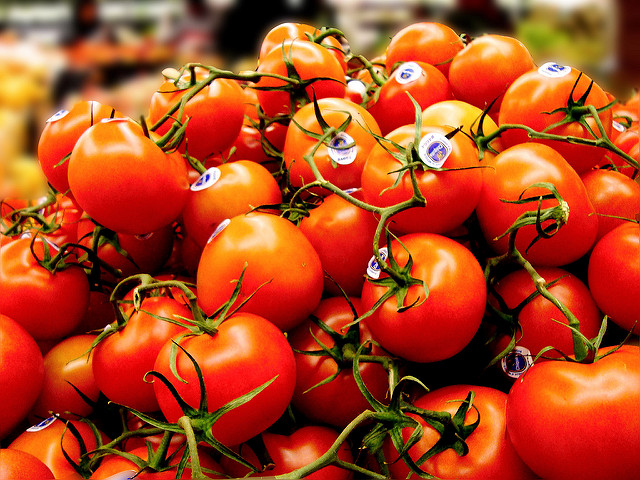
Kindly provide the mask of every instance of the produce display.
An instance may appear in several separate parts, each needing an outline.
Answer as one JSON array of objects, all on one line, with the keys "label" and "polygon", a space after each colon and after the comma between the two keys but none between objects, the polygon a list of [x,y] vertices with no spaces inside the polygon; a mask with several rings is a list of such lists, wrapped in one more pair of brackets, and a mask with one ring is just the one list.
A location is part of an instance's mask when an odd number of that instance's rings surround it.
[{"label": "produce display", "polygon": [[440,23],[423,21],[399,30],[376,59],[353,53],[340,30],[293,23],[278,25],[264,37],[254,71],[237,71],[196,63],[164,69],[142,119],[87,98],[52,115],[41,128],[37,154],[49,191],[43,196],[12,191],[0,203],[0,478],[78,479],[171,478],[390,479],[633,479],[640,470],[640,272],[639,93],[620,99],[574,66],[536,62],[518,39],[490,33],[473,39]]}]

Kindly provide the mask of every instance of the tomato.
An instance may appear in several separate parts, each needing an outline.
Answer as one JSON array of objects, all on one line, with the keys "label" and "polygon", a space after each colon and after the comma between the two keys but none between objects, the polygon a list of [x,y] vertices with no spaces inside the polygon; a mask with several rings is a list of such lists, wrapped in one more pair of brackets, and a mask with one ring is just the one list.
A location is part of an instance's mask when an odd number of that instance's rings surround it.
[{"label": "tomato", "polygon": [[62,163],[64,157],[70,154],[78,139],[85,130],[104,119],[123,117],[111,107],[95,101],[77,101],[70,110],[61,110],[48,119],[40,135],[37,148],[38,159],[41,167],[51,185],[60,193],[65,193],[70,189],[67,176],[68,170],[68,159]]},{"label": "tomato", "polygon": [[[32,238],[22,238],[14,241],[0,248],[0,311],[9,316],[22,325],[36,340],[59,339],[71,333],[80,323],[88,307],[89,299],[89,283],[83,268],[73,265],[53,273],[38,264],[30,248]],[[36,238],[33,247],[39,258],[43,258],[44,251],[43,240]],[[54,246],[49,246],[52,256],[57,253]]]},{"label": "tomato", "polygon": [[186,165],[182,158],[166,154],[149,138],[144,135],[140,126],[129,119],[117,119],[94,125],[81,136],[73,150],[69,163],[69,182],[72,194],[82,209],[97,222],[110,229],[120,233],[137,234],[147,234],[171,224],[179,215],[186,201],[189,187]]},{"label": "tomato", "polygon": [[[364,279],[363,273],[372,254],[374,236],[378,222],[372,213],[361,208],[335,194],[331,194],[323,198],[322,203],[310,211],[308,216],[303,218],[299,224],[299,228],[310,242],[318,254],[323,269],[327,275],[324,280],[324,291],[339,295],[341,287],[349,296],[360,296]],[[358,200],[363,200],[362,190],[357,190],[350,194]]]},{"label": "tomato", "polygon": [[596,242],[615,227],[624,223],[624,220],[610,217],[615,216],[634,220],[636,214],[640,212],[640,185],[623,174],[612,170],[595,169],[580,175],[590,199],[598,216],[598,232],[596,238]]},{"label": "tomato", "polygon": [[[511,124],[522,124],[538,131],[542,131],[565,118],[565,114],[561,112],[551,114],[555,109],[566,107],[571,98],[576,102],[590,88],[585,104],[600,108],[609,104],[606,94],[596,82],[590,87],[592,79],[575,68],[548,63],[537,69],[523,74],[514,81],[504,94],[499,113],[498,125]],[[597,164],[605,153],[604,149],[552,140],[534,140],[535,142],[544,143],[558,151],[577,172],[581,173],[590,169]],[[567,124],[550,129],[546,133],[584,138],[593,138],[586,127],[575,120]],[[528,133],[521,129],[510,129],[502,134],[502,141],[506,148],[529,140]],[[611,132],[611,111],[607,110],[598,114],[607,135]],[[599,132],[593,118],[589,117],[584,119],[594,132]]]},{"label": "tomato", "polygon": [[282,202],[282,196],[277,181],[265,167],[257,163],[246,160],[240,160],[235,162],[223,164],[218,167],[211,167],[191,187],[188,199],[182,214],[182,223],[186,231],[199,245],[203,247],[217,226],[225,219],[249,212],[253,208],[263,205],[278,204]]},{"label": "tomato", "polygon": [[[527,348],[535,357],[543,347],[552,346],[569,356],[573,354],[573,339],[571,330],[566,326],[568,321],[559,309],[539,294],[529,302],[516,315],[522,332],[516,332],[516,345]],[[538,274],[548,283],[547,290],[576,316],[580,323],[580,332],[589,339],[596,337],[599,332],[602,316],[586,285],[576,276],[563,269],[550,267],[536,268]],[[522,269],[508,274],[495,285],[495,293],[505,302],[507,309],[514,309],[537,290],[528,272]],[[558,352],[548,351],[545,356],[559,356]],[[496,353],[500,353],[503,348],[499,348]],[[494,301],[494,305],[499,305]]]},{"label": "tomato", "polygon": [[[259,473],[248,475],[250,477],[266,474],[272,476],[285,474],[304,466],[317,459],[327,451],[337,439],[339,433],[326,426],[309,425],[300,428],[289,435],[285,435],[266,432],[261,436],[267,451],[274,464],[274,468]],[[305,477],[310,480],[344,480],[351,479],[353,475],[350,471],[336,466],[327,466]],[[236,477],[243,477],[249,473],[248,469],[237,463],[225,457],[222,464],[230,474]],[[240,446],[239,453],[257,468],[261,467],[258,458],[248,445],[244,444]],[[346,462],[353,462],[353,456],[346,443],[339,448],[337,455],[340,459]]]},{"label": "tomato", "polygon": [[[480,108],[464,101],[456,100],[445,100],[431,105],[423,110],[422,115],[422,121],[424,125],[448,126],[454,128],[461,128],[463,132],[472,135],[480,132],[480,122],[483,112]],[[499,128],[493,120],[486,114],[482,119],[482,131],[484,135],[490,134]],[[498,151],[502,150],[499,137],[491,142],[491,146]]]},{"label": "tomato", "polygon": [[543,362],[535,365],[516,381],[508,395],[506,409],[507,431],[518,454],[537,475],[549,480],[573,478],[592,479],[605,479],[634,478],[640,466],[640,458],[637,454],[640,443],[640,418],[637,407],[640,400],[640,354],[637,347],[625,346],[619,350],[591,364],[560,361]]},{"label": "tomato", "polygon": [[144,381],[145,374],[152,369],[157,356],[166,341],[187,332],[186,328],[161,319],[163,318],[184,323],[193,318],[190,310],[182,303],[169,297],[153,296],[144,299],[138,311],[127,311],[130,316],[124,328],[103,339],[93,350],[93,371],[98,388],[112,401],[145,412],[157,411],[158,405],[152,385]]},{"label": "tomato", "polygon": [[636,334],[640,331],[638,302],[639,294],[640,265],[637,260],[637,256],[640,252],[640,232],[637,222],[628,222],[615,228],[600,239],[596,244],[589,258],[588,271],[588,284],[598,307],[618,325],[628,331],[633,330]]},{"label": "tomato", "polygon": [[387,73],[390,73],[398,62],[415,61],[421,61],[436,66],[444,75],[448,75],[450,64],[456,53],[464,48],[463,42],[453,29],[441,23],[433,22],[417,22],[404,27],[393,35],[386,49],[386,65]]},{"label": "tomato", "polygon": [[0,449],[0,478],[15,480],[29,480],[33,479],[48,480],[55,478],[53,474],[47,466],[35,456],[28,453],[12,449],[3,449]]},{"label": "tomato", "polygon": [[[242,126],[244,114],[243,93],[239,83],[232,79],[216,78],[186,101],[183,116],[180,120],[177,110],[154,131],[161,136],[168,132],[175,120],[188,121],[184,136],[179,146],[179,151],[185,152],[203,162],[210,156],[222,152],[230,146],[238,135]],[[185,95],[190,95],[192,90],[188,87],[176,86],[174,80],[166,80],[152,96],[150,101],[148,122],[151,127],[161,120],[168,111],[178,104]],[[196,80],[200,81],[206,78],[205,72],[196,72]],[[181,82],[189,82],[189,72],[181,77]]]},{"label": "tomato", "polygon": [[[352,362],[348,360],[343,364],[339,364],[329,356],[321,356],[307,355],[300,352],[321,350],[320,343],[331,349],[335,344],[334,340],[311,320],[307,320],[289,333],[289,341],[295,352],[297,378],[292,405],[312,421],[343,428],[363,411],[371,408],[368,402],[358,388],[353,376]],[[326,297],[312,314],[339,334],[346,334],[345,326],[354,320],[354,314],[344,297]],[[362,361],[359,366],[360,374],[368,390],[381,402],[385,399],[388,389],[388,374],[381,364]],[[359,342],[364,343],[373,339],[367,327],[366,322],[360,322],[359,327]],[[335,374],[339,367],[343,369],[330,383],[308,390],[312,387]],[[359,298],[353,297],[349,299],[359,314],[363,313]],[[372,355],[385,355],[379,347],[372,347]],[[360,345],[354,345],[353,352]]]},{"label": "tomato", "polygon": [[209,315],[229,300],[235,286],[235,280],[239,279],[246,264],[246,268],[239,297],[236,304],[254,294],[240,310],[263,316],[285,331],[303,321],[319,303],[322,294],[323,276],[321,262],[314,248],[301,231],[286,219],[267,213],[253,213],[248,215],[239,215],[222,224],[221,229],[204,248],[198,267],[197,278],[198,300],[205,313]]},{"label": "tomato", "polygon": [[37,399],[42,388],[44,377],[44,369],[42,355],[36,343],[29,333],[18,323],[4,314],[0,314],[0,370],[2,374],[0,378],[0,408],[2,412],[2,419],[0,423],[0,439],[4,439],[24,420]]},{"label": "tomato", "polygon": [[329,50],[313,42],[296,40],[284,43],[282,48],[275,48],[267,54],[260,63],[257,70],[258,74],[275,74],[283,76],[288,76],[287,66],[284,59],[291,62],[301,80],[306,81],[314,80],[310,84],[301,86],[291,93],[281,90],[264,90],[263,88],[283,87],[287,84],[284,80],[268,76],[262,76],[255,86],[260,105],[267,116],[273,117],[279,114],[292,114],[302,106],[312,100],[314,96],[318,99],[329,97],[344,97],[346,88],[342,66]]},{"label": "tomato", "polygon": [[475,38],[453,57],[450,65],[448,78],[455,98],[469,103],[483,110],[487,109],[491,103],[495,101],[490,111],[492,117],[497,118],[500,107],[502,96],[513,81],[523,74],[535,68],[534,62],[527,48],[516,38],[502,35],[486,34]]},{"label": "tomato", "polygon": [[[424,363],[447,359],[459,352],[468,344],[477,331],[483,316],[487,297],[483,270],[470,251],[455,241],[437,234],[425,233],[416,233],[403,236],[391,243],[391,250],[396,261],[401,267],[406,265],[410,253],[413,263],[409,275],[424,282],[428,288],[428,298],[421,284],[408,287],[404,305],[413,305],[400,313],[395,295],[389,298],[370,316],[363,320],[382,347],[395,355],[410,361]],[[388,287],[367,281],[364,285],[361,297],[364,311],[368,311],[387,292]],[[386,274],[380,271],[380,278],[385,278]]]},{"label": "tomato", "polygon": [[46,418],[52,412],[60,415],[64,418],[74,419],[87,416],[93,411],[93,406],[86,402],[77,390],[94,402],[98,400],[100,392],[96,384],[92,369],[92,362],[93,358],[88,352],[95,337],[94,335],[78,335],[66,338],[49,350],[44,357],[44,383],[39,396],[31,412],[32,417]]},{"label": "tomato", "polygon": [[72,333],[75,334],[82,334],[96,330],[101,330],[108,324],[116,320],[114,310],[110,300],[110,291],[106,288],[95,290],[91,290],[89,296],[89,305],[87,310],[80,323]]},{"label": "tomato", "polygon": [[46,238],[50,240],[57,245],[62,245],[66,243],[77,243],[77,225],[83,213],[78,207],[72,198],[67,195],[57,194],[55,203],[45,208],[43,212],[47,222],[52,225],[58,225],[57,229],[51,233],[47,234]]},{"label": "tomato", "polygon": [[[418,167],[415,171],[419,189],[426,200],[426,206],[422,208],[414,208],[400,212],[392,217],[390,227],[404,233],[420,231],[438,233],[444,233],[461,225],[471,214],[476,206],[482,187],[483,169],[479,168],[478,154],[473,142],[462,133],[454,134],[450,139],[445,137],[453,131],[453,128],[424,125],[420,133],[421,140],[418,149],[420,159],[425,165],[424,169]],[[385,137],[387,141],[382,141],[372,149],[364,168],[362,176],[362,186],[365,202],[382,207],[394,205],[411,198],[414,192],[410,174],[407,170],[398,173],[403,164],[392,154],[398,151],[389,142],[395,142],[405,148],[415,139],[415,126],[407,125],[397,129]],[[455,170],[443,171],[433,170],[438,167]],[[392,187],[399,176],[401,176],[398,186]]]},{"label": "tomato", "polygon": [[401,126],[414,123],[416,114],[415,107],[409,95],[417,102],[422,110],[437,102],[453,99],[450,86],[445,75],[435,67],[427,63],[418,61],[404,62],[396,69],[380,89],[375,100],[367,106],[367,109],[375,119],[384,135]]},{"label": "tomato", "polygon": [[[489,159],[485,164],[483,187],[476,211],[484,237],[496,252],[501,254],[506,252],[508,243],[507,235],[497,239],[513,224],[520,214],[529,211],[535,212],[538,207],[536,202],[521,205],[505,203],[501,200],[515,201],[521,196],[527,198],[550,193],[546,188],[527,188],[538,182],[548,182],[554,185],[564,201],[568,204],[569,212],[568,220],[554,236],[540,240],[529,248],[530,244],[537,234],[535,225],[525,226],[518,231],[515,246],[533,265],[558,266],[566,265],[580,258],[589,251],[594,242],[598,227],[598,220],[585,188],[578,175],[559,153],[546,145],[535,143],[526,143],[506,149],[493,159]],[[557,200],[543,200],[540,208],[548,208],[557,205]],[[543,228],[550,223],[544,222]]]},{"label": "tomato", "polygon": [[[471,390],[475,393],[472,403],[474,407],[467,412],[464,421],[464,425],[471,425],[479,419],[479,425],[465,440],[469,449],[466,455],[461,456],[452,449],[447,449],[435,455],[420,465],[421,469],[437,478],[446,479],[480,479],[503,478],[534,479],[535,476],[517,455],[506,431],[505,408],[508,394],[486,386],[468,385],[450,385],[429,392],[413,402],[414,406],[422,409],[450,413],[453,417]],[[409,449],[410,456],[415,462],[441,439],[439,433],[431,426],[415,415],[408,414],[419,422],[424,429],[423,435],[416,445]],[[410,471],[402,460],[394,461],[399,456],[387,438],[384,447],[391,474],[396,478],[406,478]],[[404,442],[409,440],[412,429],[407,428],[403,430]]]},{"label": "tomato", "polygon": [[[637,125],[630,127],[617,135],[613,144],[636,160],[640,158],[638,151],[638,145],[640,145],[640,133]],[[635,173],[635,169],[621,156],[612,152],[607,151],[601,163],[603,165],[613,165],[619,172],[623,173],[627,176],[632,177]],[[617,131],[614,127],[611,131]]]},{"label": "tomato", "polygon": [[[214,411],[231,401],[273,380],[268,386],[248,402],[222,415],[212,428],[212,436],[224,444],[230,446],[239,444],[262,432],[276,421],[284,412],[290,402],[295,384],[295,362],[292,351],[283,333],[274,325],[262,317],[249,313],[239,313],[224,320],[214,335],[203,335],[187,337],[179,340],[180,346],[193,356],[202,371],[207,397],[209,411]],[[170,368],[170,353],[172,342],[167,342],[159,352],[153,369],[165,376],[174,386],[185,401],[196,409],[199,405],[200,391],[196,373],[192,362],[179,348],[176,359],[176,369],[182,381],[176,379]],[[155,393],[161,410],[168,421],[175,422],[184,414],[165,385],[155,377],[153,384]]]},{"label": "tomato", "polygon": [[[317,101],[321,117],[327,125],[337,129],[349,121],[347,128],[332,135],[318,146],[319,139],[305,133],[308,131],[320,136],[324,133],[313,104],[307,104],[295,113],[286,135],[283,153],[285,164],[289,172],[290,181],[293,186],[299,187],[316,180],[312,170],[304,157],[311,156],[322,177],[342,189],[359,187],[362,169],[370,151],[377,142],[374,135],[380,135],[380,130],[376,121],[370,113],[362,107],[348,100],[340,98],[324,98]],[[318,194],[327,194],[327,191],[317,190]]]}]

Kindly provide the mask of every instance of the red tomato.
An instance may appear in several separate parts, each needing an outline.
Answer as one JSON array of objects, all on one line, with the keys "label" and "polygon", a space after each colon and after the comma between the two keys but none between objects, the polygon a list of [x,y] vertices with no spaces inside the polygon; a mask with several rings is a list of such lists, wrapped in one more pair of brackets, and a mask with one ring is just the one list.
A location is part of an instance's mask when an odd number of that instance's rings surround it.
[{"label": "red tomato", "polygon": [[208,316],[229,300],[243,269],[247,265],[242,284],[240,295],[236,304],[254,294],[240,310],[263,316],[285,331],[303,321],[319,303],[323,286],[323,275],[321,262],[314,248],[301,231],[286,219],[268,213],[254,213],[234,217],[227,223],[221,224],[221,229],[204,248],[197,271],[197,284],[199,303]]},{"label": "red tomato", "polygon": [[414,123],[416,114],[415,107],[409,95],[417,102],[422,110],[435,103],[447,100],[453,99],[450,86],[445,75],[435,67],[427,63],[418,61],[412,61],[401,64],[381,87],[374,102],[368,105],[367,109],[375,119],[384,135],[401,126]]},{"label": "red tomato", "polygon": [[179,215],[186,201],[189,187],[186,165],[183,159],[173,155],[167,155],[150,139],[144,135],[139,125],[128,119],[119,119],[97,124],[87,130],[76,143],[69,162],[69,182],[71,190],[80,207],[97,222],[110,229],[120,233],[137,234],[147,234],[171,224]]},{"label": "red tomato", "polygon": [[[372,315],[363,320],[381,346],[396,356],[415,362],[433,362],[449,358],[462,350],[473,338],[483,317],[487,297],[483,271],[478,262],[469,250],[453,240],[436,234],[418,233],[403,236],[391,243],[393,255],[399,266],[406,266],[410,254],[413,260],[410,275],[424,282],[428,288],[428,298],[422,285],[411,285],[408,289],[404,304],[413,306],[399,313],[396,296],[392,296],[379,306]],[[363,310],[368,311],[387,292],[388,287],[374,284],[368,281],[364,284],[362,295]],[[384,278],[387,274],[381,273],[379,278]]]},{"label": "red tomato", "polygon": [[6,437],[24,420],[37,399],[43,385],[44,373],[43,358],[37,344],[27,331],[19,324],[4,314],[0,314],[0,370],[2,374],[0,378],[0,407],[2,414],[0,425],[0,440]]},{"label": "red tomato", "polygon": [[[542,239],[526,250],[537,234],[535,224],[519,229],[516,239],[516,248],[530,261],[535,265],[558,266],[566,265],[578,259],[588,252],[593,245],[598,226],[598,220],[583,183],[577,174],[557,151],[545,145],[534,143],[527,143],[508,148],[493,159],[489,159],[485,164],[489,168],[483,169],[484,184],[476,210],[482,231],[486,239],[497,253],[503,253],[507,251],[508,240],[507,235],[495,240],[513,224],[520,214],[529,211],[535,212],[538,207],[536,202],[521,205],[505,203],[501,200],[516,201],[521,195],[525,198],[548,194],[548,190],[540,188],[527,189],[532,185],[539,182],[548,182],[554,185],[568,206],[569,210],[568,220],[552,238]],[[557,205],[557,200],[543,200],[541,208],[546,208]],[[544,228],[549,223],[543,223]]]},{"label": "red tomato", "polygon": [[53,474],[47,466],[35,456],[18,450],[8,449],[0,449],[0,478],[10,480],[30,480],[34,479],[43,480],[49,480],[54,478]]},{"label": "red tomato", "polygon": [[93,407],[83,399],[76,389],[89,398],[92,402],[97,402],[100,392],[95,381],[92,368],[92,357],[88,352],[96,336],[90,335],[78,335],[66,338],[49,350],[44,357],[44,383],[38,399],[31,412],[31,416],[45,418],[52,413],[60,414],[64,418],[78,418],[87,416],[93,411]]},{"label": "red tomato", "polygon": [[618,325],[628,331],[633,330],[636,334],[640,332],[638,300],[640,296],[640,264],[637,259],[640,254],[640,232],[637,222],[628,222],[615,228],[600,239],[596,244],[589,258],[588,273],[588,285],[599,308]]},{"label": "red tomato", "polygon": [[107,288],[99,290],[91,290],[89,297],[89,306],[79,325],[78,325],[72,334],[82,334],[96,330],[101,330],[108,324],[116,320],[114,311],[110,299],[110,292]]},{"label": "red tomato", "polygon": [[[640,143],[640,133],[637,125],[630,127],[617,135],[614,141],[614,145],[621,149],[624,152],[628,154],[637,161],[640,161],[640,155],[638,150]],[[612,152],[607,151],[604,158],[601,163],[603,165],[614,165],[618,171],[629,177],[635,176],[635,169],[621,156]],[[612,131],[616,131],[615,127]]]},{"label": "red tomato", "polygon": [[[305,132],[309,131],[319,136],[324,133],[313,104],[307,104],[295,113],[288,128],[283,151],[284,161],[289,173],[290,183],[298,188],[317,179],[304,157],[311,156],[322,177],[342,189],[359,187],[362,170],[369,152],[377,142],[374,135],[380,135],[380,130],[373,116],[362,107],[348,100],[340,98],[324,98],[317,101],[321,117],[329,126],[337,129],[348,121],[348,126],[341,132],[335,133],[318,147],[319,140]],[[318,189],[318,194],[325,194],[329,192]]]},{"label": "red tomato", "polygon": [[[565,118],[565,114],[561,112],[550,114],[554,110],[568,106],[570,99],[576,101],[591,87],[585,104],[601,108],[609,103],[606,94],[596,82],[590,87],[592,80],[586,75],[574,68],[548,63],[535,70],[525,73],[516,79],[504,94],[499,114],[499,125],[510,124],[522,124],[530,127],[537,131],[542,131]],[[577,172],[581,173],[590,169],[598,163],[606,151],[600,148],[551,140],[534,140],[535,142],[544,143],[557,150]],[[578,122],[574,121],[565,125],[552,128],[547,133],[585,138],[593,138],[586,127]],[[506,148],[529,140],[528,133],[521,129],[511,129],[501,134],[502,141]],[[608,136],[611,130],[611,110],[607,110],[598,114]],[[584,119],[595,133],[599,130],[591,117]]]},{"label": "red tomato", "polygon": [[[340,365],[341,371],[330,383],[310,389],[336,373],[339,365],[330,356],[321,356],[307,355],[300,352],[321,350],[320,343],[329,348],[334,347],[335,341],[311,320],[308,320],[290,332],[288,337],[296,358],[297,372],[297,380],[292,403],[294,407],[314,422],[343,428],[358,415],[371,407],[360,391],[353,377],[353,362],[347,359]],[[355,319],[354,314],[344,297],[326,297],[312,314],[336,332],[342,334],[348,333],[345,326]],[[359,365],[359,372],[367,388],[376,399],[384,402],[388,389],[388,374],[381,364],[362,361]],[[358,324],[360,344],[371,341],[372,337],[365,321]],[[359,315],[363,313],[360,298],[349,298]],[[378,346],[372,346],[371,355],[386,356]],[[343,351],[352,347],[354,352],[360,345],[343,347]]]},{"label": "red tomato", "polygon": [[421,61],[436,66],[444,75],[448,75],[450,64],[456,53],[464,48],[464,44],[456,32],[446,25],[434,22],[418,22],[409,25],[394,34],[386,49],[386,65],[387,73],[391,72],[397,63],[409,61]]},{"label": "red tomato", "polygon": [[[202,370],[206,391],[209,411],[214,411],[229,402],[273,380],[268,386],[248,402],[222,415],[212,428],[212,436],[224,444],[230,446],[239,444],[262,432],[276,421],[284,412],[290,402],[295,384],[295,362],[292,351],[283,333],[274,325],[262,317],[248,313],[238,313],[225,320],[213,336],[207,334],[183,338],[178,343],[194,358]],[[154,370],[165,376],[174,386],[185,401],[196,409],[199,404],[200,391],[196,373],[192,362],[179,348],[176,359],[176,371],[185,382],[177,380],[171,371],[169,361],[172,342],[166,342],[156,359]],[[156,396],[161,409],[168,421],[175,422],[184,414],[165,385],[156,378],[153,383]]]},{"label": "red tomato", "polygon": [[543,362],[535,365],[516,381],[508,395],[506,409],[507,431],[519,456],[537,475],[549,480],[574,478],[589,479],[609,479],[634,478],[640,468],[640,456],[636,455],[640,447],[640,418],[637,407],[640,401],[640,354],[637,346],[624,346],[618,351],[591,364],[560,361]]},{"label": "red tomato", "polygon": [[[476,408],[471,408],[465,416],[464,425],[471,425],[479,419],[479,425],[465,440],[470,450],[462,457],[451,448],[435,455],[420,465],[421,469],[437,478],[446,479],[494,479],[503,478],[532,479],[537,478],[517,455],[506,431],[505,408],[508,394],[486,386],[458,385],[450,385],[434,390],[424,395],[414,402],[414,406],[427,410],[450,413],[453,417],[471,390],[475,393],[472,404]],[[431,426],[415,415],[408,414],[420,422],[425,431],[416,445],[409,449],[410,456],[415,462],[441,439],[439,433]],[[402,460],[395,461],[399,456],[387,438],[385,444],[386,458],[393,478],[406,478],[410,471]],[[404,442],[409,440],[412,429],[407,428],[403,430]]]},{"label": "red tomato", "polygon": [[256,83],[257,95],[260,105],[267,116],[272,117],[278,114],[292,114],[303,105],[315,98],[338,97],[343,99],[346,89],[346,83],[344,79],[344,71],[338,61],[327,48],[308,41],[293,40],[284,44],[282,48],[277,48],[269,52],[262,60],[257,70],[261,74],[275,74],[283,76],[288,76],[287,66],[284,60],[290,61],[295,69],[300,79],[306,82],[313,80],[309,85],[302,86],[290,95],[286,90],[263,90],[264,87],[282,87],[288,84],[283,80],[265,75]]},{"label": "red tomato", "polygon": [[[477,151],[472,141],[460,132],[448,139],[444,137],[452,132],[453,128],[424,125],[420,133],[421,140],[418,150],[421,161],[425,164],[424,170],[420,168],[415,169],[419,189],[426,200],[426,206],[422,208],[414,208],[400,212],[392,217],[391,224],[392,228],[404,233],[420,231],[424,232],[443,233],[460,226],[471,214],[476,206],[482,187],[483,172],[479,165]],[[407,125],[397,129],[385,137],[389,142],[382,141],[372,149],[364,168],[362,176],[362,186],[365,202],[382,207],[394,205],[411,198],[414,192],[410,174],[407,170],[397,172],[403,165],[393,154],[398,151],[390,142],[395,142],[405,148],[415,139],[415,126]],[[439,171],[435,167],[450,169],[464,168],[460,170]],[[392,188],[399,175],[401,178],[398,185]]]},{"label": "red tomato", "polygon": [[67,195],[56,194],[56,203],[45,208],[43,212],[48,223],[60,226],[53,232],[45,236],[58,246],[62,245],[66,243],[77,243],[77,226],[83,212],[77,205],[72,198]]},{"label": "red tomato", "polygon": [[[0,248],[0,311],[9,316],[22,325],[36,340],[59,339],[71,333],[80,323],[88,307],[89,301],[89,283],[86,275],[82,268],[73,265],[53,273],[38,264],[30,248],[32,238],[16,239]],[[39,258],[43,257],[44,250],[43,241],[39,238],[34,241],[34,250]],[[52,256],[56,254],[55,247],[50,247]]]}]

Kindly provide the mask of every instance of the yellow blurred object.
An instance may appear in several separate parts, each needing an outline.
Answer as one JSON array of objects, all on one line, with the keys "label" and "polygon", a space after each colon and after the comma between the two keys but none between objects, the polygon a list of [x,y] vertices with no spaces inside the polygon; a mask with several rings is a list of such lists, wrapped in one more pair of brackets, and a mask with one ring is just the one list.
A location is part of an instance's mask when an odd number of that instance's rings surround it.
[{"label": "yellow blurred object", "polygon": [[21,156],[15,159],[5,162],[0,161],[0,200],[9,197],[28,199],[36,199],[45,196],[48,190],[48,185],[47,180],[36,159],[28,156]]}]

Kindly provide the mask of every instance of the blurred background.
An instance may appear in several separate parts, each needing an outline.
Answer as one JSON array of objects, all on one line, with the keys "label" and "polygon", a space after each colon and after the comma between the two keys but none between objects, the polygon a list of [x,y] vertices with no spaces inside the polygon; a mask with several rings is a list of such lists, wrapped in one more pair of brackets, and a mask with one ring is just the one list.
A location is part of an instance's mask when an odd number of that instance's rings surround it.
[{"label": "blurred background", "polygon": [[284,21],[296,21],[318,26],[334,26],[344,31],[352,51],[370,57],[381,54],[394,33],[410,23],[427,20],[445,23],[458,32],[474,36],[484,33],[500,33],[515,36],[528,47],[538,64],[551,60],[578,67],[624,101],[640,83],[640,2],[636,0],[229,0],[1,0],[0,5],[0,175],[7,176],[7,163],[14,159],[33,158],[38,137],[45,120],[58,109],[68,107],[77,99],[98,100],[134,117],[146,114],[149,97],[160,83],[162,68],[194,61],[236,70],[253,69],[262,37],[275,25]]}]

